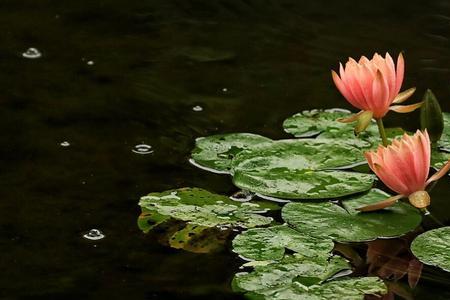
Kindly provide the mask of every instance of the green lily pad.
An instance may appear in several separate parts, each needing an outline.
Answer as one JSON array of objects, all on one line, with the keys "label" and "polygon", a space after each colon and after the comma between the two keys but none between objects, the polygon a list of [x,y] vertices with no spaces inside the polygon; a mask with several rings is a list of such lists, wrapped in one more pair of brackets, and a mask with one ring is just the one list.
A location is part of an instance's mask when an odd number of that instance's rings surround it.
[{"label": "green lily pad", "polygon": [[258,135],[247,133],[232,133],[230,134],[225,134],[209,136],[196,139],[196,146],[192,153],[190,162],[194,165],[212,172],[223,174],[230,174],[231,161],[237,154],[243,150],[252,148],[254,146],[271,141],[271,139]]},{"label": "green lily pad", "polygon": [[438,170],[444,166],[450,158],[450,153],[434,150],[432,151],[431,160],[431,164],[434,169]]},{"label": "green lily pad", "polygon": [[[297,137],[308,137],[317,136],[318,139],[339,139],[350,140],[359,147],[365,149],[376,148],[381,142],[377,126],[374,121],[369,125],[367,129],[356,137],[354,133],[355,123],[341,123],[336,119],[350,117],[353,113],[344,109],[334,108],[336,109],[328,109],[324,110],[316,109],[299,113],[285,120],[283,124],[285,131]],[[400,128],[386,128],[386,134],[389,140],[400,136],[405,132]]]},{"label": "green lily pad", "polygon": [[234,171],[247,171],[279,169],[294,170],[306,170],[342,169],[351,167],[357,164],[364,164],[365,160],[362,149],[350,141],[331,139],[288,139],[269,142],[239,153],[232,161],[232,167]]},{"label": "green lily pad", "polygon": [[262,204],[246,202],[242,203],[233,201],[225,196],[214,194],[199,188],[180,188],[182,189],[171,190],[160,193],[152,193],[140,199],[139,205],[149,211],[154,212],[160,216],[164,216],[190,223],[190,224],[208,227],[238,227],[249,228],[268,224],[272,222],[272,218],[256,214],[269,211]]},{"label": "green lily pad", "polygon": [[318,109],[313,110],[306,110],[296,114],[286,119],[283,123],[284,130],[288,133],[300,138],[316,136],[324,132],[336,133],[341,134],[342,132],[349,133],[347,132],[353,133],[354,125],[347,123],[338,122],[336,119],[348,117],[353,113],[351,111],[343,109],[328,109],[324,110]]},{"label": "green lily pad", "polygon": [[441,138],[438,143],[438,145],[441,149],[445,151],[450,152],[450,113],[444,112],[443,111],[444,125],[444,129]]},{"label": "green lily pad", "polygon": [[286,140],[273,141],[239,153],[232,162],[232,168],[234,173],[233,181],[236,186],[265,196],[286,199],[318,199],[340,197],[367,190],[371,188],[374,179],[374,175],[352,172],[336,171],[331,169],[342,169],[365,163],[362,151],[353,142],[331,139],[292,139]]},{"label": "green lily pad", "polygon": [[422,234],[415,238],[411,245],[411,249],[414,255],[423,263],[429,265],[436,266],[446,271],[450,272],[450,226],[428,231]]},{"label": "green lily pad", "polygon": [[249,273],[245,272],[236,274],[233,282],[235,290],[248,293],[246,295],[253,299],[281,300],[304,299],[363,299],[365,294],[383,294],[387,292],[385,285],[381,280],[375,277],[359,278],[351,278],[347,277],[334,280],[329,280],[332,276],[341,271],[350,270],[350,266],[346,260],[337,256],[333,256],[330,260],[325,256],[319,256],[307,258],[297,255],[286,257],[281,261],[262,266],[256,266],[254,270]]},{"label": "green lily pad", "polygon": [[359,242],[370,241],[379,238],[391,238],[400,236],[415,229],[421,222],[421,214],[414,208],[408,204],[400,202],[392,206],[379,211],[362,213],[354,209],[383,200],[389,197],[390,195],[378,189],[372,189],[369,193],[350,198],[342,201],[342,206],[331,202],[313,203],[289,203],[283,207],[282,212],[283,219],[289,224],[301,232],[306,232],[311,235],[317,237],[321,237],[341,242]]},{"label": "green lily pad", "polygon": [[279,260],[283,258],[285,254],[285,249],[297,252],[306,257],[314,257],[321,254],[327,256],[332,251],[334,244],[332,240],[328,239],[318,239],[309,235],[303,234],[285,225],[279,225],[267,228],[256,228],[250,229],[238,235],[233,241],[233,251],[246,259],[253,260]]}]

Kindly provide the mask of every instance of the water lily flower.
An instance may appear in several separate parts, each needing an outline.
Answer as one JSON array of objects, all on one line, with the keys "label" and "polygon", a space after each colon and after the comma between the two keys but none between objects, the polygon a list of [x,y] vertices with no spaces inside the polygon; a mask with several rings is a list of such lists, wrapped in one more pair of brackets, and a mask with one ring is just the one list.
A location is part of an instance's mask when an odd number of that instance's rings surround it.
[{"label": "water lily flower", "polygon": [[395,139],[392,144],[386,147],[380,145],[376,151],[365,152],[365,156],[371,169],[381,180],[385,185],[399,194],[383,201],[370,205],[359,208],[360,211],[371,211],[381,209],[392,205],[402,198],[408,198],[410,203],[417,208],[424,209],[430,204],[430,197],[425,189],[430,183],[439,179],[447,173],[450,169],[450,160],[436,173],[428,179],[430,165],[431,147],[429,135],[426,130],[422,132],[418,130],[412,137],[405,133],[401,139]]},{"label": "water lily flower", "polygon": [[345,69],[340,63],[339,75],[332,69],[332,77],[335,84],[338,89],[348,102],[362,111],[346,119],[341,119],[342,122],[351,122],[358,121],[355,130],[357,134],[365,130],[373,118],[376,118],[385,147],[387,145],[387,141],[385,137],[384,128],[381,120],[387,113],[390,110],[401,113],[405,113],[413,111],[421,106],[422,102],[410,105],[390,105],[393,104],[399,104],[405,101],[415,92],[415,88],[411,88],[405,91],[400,92],[404,76],[404,59],[402,53],[399,54],[396,65],[391,56],[387,52],[384,58],[376,52],[371,60],[362,55],[358,62],[351,57],[345,65]]}]

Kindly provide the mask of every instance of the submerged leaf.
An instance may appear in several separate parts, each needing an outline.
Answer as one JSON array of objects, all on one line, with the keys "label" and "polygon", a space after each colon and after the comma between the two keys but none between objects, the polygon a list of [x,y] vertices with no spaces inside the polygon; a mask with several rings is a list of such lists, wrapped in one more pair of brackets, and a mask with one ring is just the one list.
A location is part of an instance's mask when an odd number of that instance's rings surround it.
[{"label": "submerged leaf", "polygon": [[357,242],[370,241],[382,237],[387,238],[400,236],[415,229],[421,223],[421,215],[416,209],[409,205],[404,203],[398,203],[385,209],[378,211],[366,213],[359,213],[356,208],[385,199],[390,196],[389,195],[377,189],[372,189],[369,193],[342,201],[342,207],[337,204],[329,202],[315,203],[288,203],[282,210],[283,219],[301,232],[307,232],[313,236],[326,238],[341,242]]},{"label": "submerged leaf", "polygon": [[413,241],[411,245],[411,249],[414,255],[423,263],[429,265],[436,266],[446,271],[450,272],[450,226],[428,231],[420,235]]}]

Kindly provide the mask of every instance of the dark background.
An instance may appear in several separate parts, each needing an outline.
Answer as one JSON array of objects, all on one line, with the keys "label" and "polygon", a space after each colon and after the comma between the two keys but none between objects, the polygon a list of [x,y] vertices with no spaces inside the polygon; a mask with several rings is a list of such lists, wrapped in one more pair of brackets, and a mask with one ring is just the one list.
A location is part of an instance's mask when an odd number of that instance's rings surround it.
[{"label": "dark background", "polygon": [[[196,137],[227,132],[253,132],[273,138],[289,137],[282,132],[281,123],[287,117],[303,109],[334,107],[350,108],[331,82],[330,70],[349,57],[389,52],[395,57],[404,50],[406,66],[404,89],[416,85],[417,91],[410,103],[419,101],[426,88],[432,88],[446,111],[450,111],[450,1],[340,1],[252,0],[109,0],[0,0],[0,298],[6,299],[239,299],[230,289],[230,280],[242,262],[228,251],[212,255],[196,254],[165,248],[142,233],[136,225],[139,197],[149,192],[187,186],[202,187],[215,192],[229,194],[236,190],[228,178],[196,169],[187,162]],[[449,299],[448,289],[433,269],[425,269],[433,279],[421,281],[416,291],[417,298]],[[433,193],[432,212],[445,223],[449,221],[449,183],[443,178]],[[417,113],[402,115],[390,113],[386,121],[388,126],[403,125],[412,130],[418,126]],[[82,235],[91,228],[101,229],[107,237],[99,242],[84,240]],[[22,54],[30,46],[42,51],[42,57],[34,60],[23,58]],[[136,144],[152,145],[153,154],[141,155],[131,152]],[[191,110],[196,104],[203,107],[202,113]],[[61,147],[63,141],[69,141],[70,147]]]}]

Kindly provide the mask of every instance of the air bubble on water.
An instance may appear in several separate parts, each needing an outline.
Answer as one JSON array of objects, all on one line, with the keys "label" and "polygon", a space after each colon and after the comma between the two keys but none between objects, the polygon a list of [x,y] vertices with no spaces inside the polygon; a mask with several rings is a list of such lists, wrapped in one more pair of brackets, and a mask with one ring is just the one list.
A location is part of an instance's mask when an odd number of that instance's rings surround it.
[{"label": "air bubble on water", "polygon": [[222,88],[222,92],[226,93],[227,91],[228,93],[228,89],[226,88]]},{"label": "air bubble on water", "polygon": [[65,147],[69,147],[70,145],[71,144],[67,141],[64,141],[60,143],[60,146]]},{"label": "air bubble on water", "polygon": [[132,152],[133,152],[137,154],[144,155],[153,153],[152,147],[150,145],[144,144],[138,144],[137,146],[136,144],[132,150]]},{"label": "air bubble on water", "polygon": [[104,238],[105,236],[100,230],[96,229],[91,229],[90,231],[83,235],[84,238],[90,240],[99,240]]},{"label": "air bubble on water", "polygon": [[203,111],[203,107],[202,107],[198,105],[196,106],[195,106],[191,109],[196,112],[200,112]]},{"label": "air bubble on water", "polygon": [[90,60],[88,62],[87,60],[87,65],[91,65],[90,66],[94,65],[94,61]]},{"label": "air bubble on water", "polygon": [[41,52],[38,49],[31,47],[24,52],[22,54],[23,57],[29,59],[36,59],[41,57],[42,56]]}]

